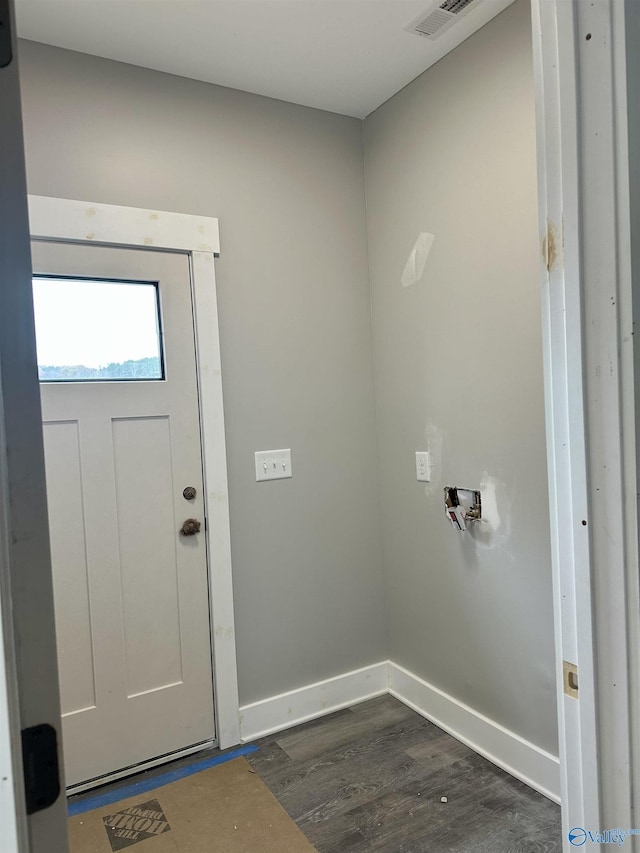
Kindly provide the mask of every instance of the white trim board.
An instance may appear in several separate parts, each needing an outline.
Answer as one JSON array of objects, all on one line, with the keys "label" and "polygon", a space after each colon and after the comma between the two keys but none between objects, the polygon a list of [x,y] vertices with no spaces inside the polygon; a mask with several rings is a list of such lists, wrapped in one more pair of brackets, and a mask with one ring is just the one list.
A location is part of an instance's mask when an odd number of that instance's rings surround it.
[{"label": "white trim board", "polygon": [[95,204],[82,201],[29,195],[30,230],[32,239],[40,239],[64,242],[92,242],[100,244],[151,248],[187,252],[207,252],[216,254],[220,251],[218,219],[163,211],[141,209],[107,204]]},{"label": "white trim board", "polygon": [[[640,587],[638,581],[638,518],[637,419],[638,345],[636,336],[638,272],[637,110],[639,7],[636,2],[563,0],[533,0],[534,76],[536,99],[537,153],[544,365],[560,754],[562,775],[563,829],[565,845],[572,826],[634,826],[640,807],[638,724],[640,717]],[[563,661],[578,666],[578,695],[563,691]]]},{"label": "white trim board", "polygon": [[30,230],[32,239],[83,244],[91,243],[156,251],[177,251],[189,255],[193,298],[207,525],[204,532],[207,540],[215,708],[218,745],[224,749],[240,742],[239,713],[232,579],[229,510],[223,399],[214,259],[214,253],[219,251],[218,220],[213,218],[29,195]]},{"label": "white trim board", "polygon": [[388,693],[387,660],[378,663],[256,702],[240,707],[241,738],[243,742],[251,741],[367,700]]},{"label": "white trim board", "polygon": [[385,661],[240,707],[241,741],[248,742],[388,693],[496,765],[553,801],[560,803],[560,776],[559,759],[512,732],[391,661]]},{"label": "white trim board", "polygon": [[560,803],[560,771],[559,759],[427,682],[400,666],[389,661],[389,693],[451,735],[504,770],[555,802]]}]

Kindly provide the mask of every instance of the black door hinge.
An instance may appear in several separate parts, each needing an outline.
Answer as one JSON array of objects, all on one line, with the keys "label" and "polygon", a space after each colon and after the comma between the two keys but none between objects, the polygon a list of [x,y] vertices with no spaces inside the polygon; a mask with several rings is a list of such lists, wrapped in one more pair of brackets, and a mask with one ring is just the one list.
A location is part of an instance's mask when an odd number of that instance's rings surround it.
[{"label": "black door hinge", "polygon": [[60,793],[60,784],[58,751],[56,731],[50,724],[41,724],[29,728],[23,729],[21,733],[26,804],[27,815],[51,806],[56,801]]},{"label": "black door hinge", "polygon": [[10,16],[10,0],[0,0],[0,68],[8,66],[12,60],[12,32]]}]

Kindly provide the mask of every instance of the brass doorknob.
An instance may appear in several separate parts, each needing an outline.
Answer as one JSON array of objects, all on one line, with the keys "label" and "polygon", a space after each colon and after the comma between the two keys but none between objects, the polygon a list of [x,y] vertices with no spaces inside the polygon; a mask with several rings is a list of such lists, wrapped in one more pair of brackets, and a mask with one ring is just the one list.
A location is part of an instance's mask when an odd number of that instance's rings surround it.
[{"label": "brass doorknob", "polygon": [[185,536],[192,536],[200,532],[201,528],[201,522],[194,518],[190,518],[185,520],[180,530],[180,533]]}]

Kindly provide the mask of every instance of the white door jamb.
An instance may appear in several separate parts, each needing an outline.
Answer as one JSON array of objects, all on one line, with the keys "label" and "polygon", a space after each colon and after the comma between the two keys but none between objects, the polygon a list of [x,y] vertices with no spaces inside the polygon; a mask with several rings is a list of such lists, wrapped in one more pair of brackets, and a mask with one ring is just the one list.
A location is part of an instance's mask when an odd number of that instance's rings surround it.
[{"label": "white door jamb", "polygon": [[[533,33],[536,93],[545,383],[557,663],[564,850],[571,850],[568,834],[574,826],[589,831],[637,828],[637,786],[633,786],[632,747],[634,716],[638,720],[638,662],[639,610],[634,390],[625,21],[634,6],[613,0],[533,0]],[[578,666],[578,697],[563,676],[563,661]],[[631,837],[625,845],[636,851],[638,839]]]}]

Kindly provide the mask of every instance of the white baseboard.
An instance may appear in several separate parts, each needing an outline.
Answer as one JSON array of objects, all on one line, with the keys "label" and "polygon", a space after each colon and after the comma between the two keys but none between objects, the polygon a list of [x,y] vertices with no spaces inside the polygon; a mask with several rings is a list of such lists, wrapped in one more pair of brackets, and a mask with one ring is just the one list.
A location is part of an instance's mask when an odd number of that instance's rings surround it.
[{"label": "white baseboard", "polygon": [[559,759],[491,720],[391,661],[385,661],[240,707],[240,729],[242,742],[248,742],[384,694],[389,693],[478,753],[553,801],[560,803],[560,774]]},{"label": "white baseboard", "polygon": [[388,667],[387,660],[379,663],[366,667],[247,705],[240,707],[240,729],[242,742],[247,742],[370,699],[388,692]]},{"label": "white baseboard", "polygon": [[389,661],[389,693],[478,753],[553,801],[560,803],[560,767],[559,758],[543,750],[399,666]]}]

